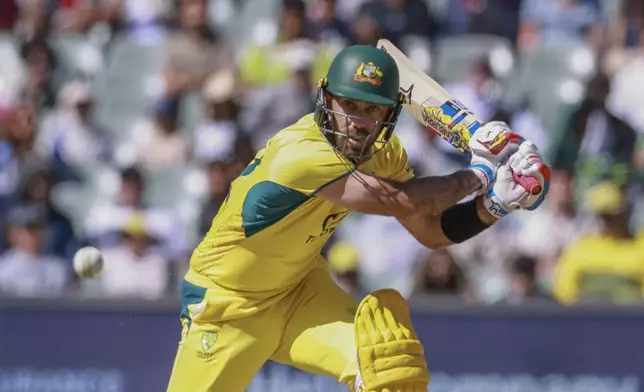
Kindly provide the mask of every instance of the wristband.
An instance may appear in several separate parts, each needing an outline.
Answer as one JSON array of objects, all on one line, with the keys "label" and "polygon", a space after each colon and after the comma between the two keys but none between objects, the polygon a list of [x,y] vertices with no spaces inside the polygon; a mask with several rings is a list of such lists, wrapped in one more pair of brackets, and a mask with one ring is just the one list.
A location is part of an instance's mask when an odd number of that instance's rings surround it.
[{"label": "wristband", "polygon": [[445,210],[441,216],[441,228],[445,237],[453,243],[461,243],[479,234],[490,226],[480,219],[477,208],[477,199],[472,200],[464,203],[457,204]]}]

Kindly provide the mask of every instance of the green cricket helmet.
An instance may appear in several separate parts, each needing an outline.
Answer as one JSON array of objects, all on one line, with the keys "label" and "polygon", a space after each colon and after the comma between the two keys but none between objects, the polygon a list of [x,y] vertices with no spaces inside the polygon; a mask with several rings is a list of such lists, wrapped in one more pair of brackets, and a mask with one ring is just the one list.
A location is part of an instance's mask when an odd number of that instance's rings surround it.
[{"label": "green cricket helmet", "polygon": [[[394,59],[386,52],[373,46],[357,45],[345,48],[339,52],[331,64],[326,77],[320,80],[317,97],[315,113],[315,120],[324,136],[335,149],[349,159],[360,161],[370,157],[384,147],[392,135],[402,107],[403,97],[399,90],[399,71]],[[327,99],[328,94],[335,96],[377,105],[387,105],[391,107],[390,114],[382,121],[377,121],[332,110]],[[337,121],[342,118],[348,120],[352,118],[357,119],[364,123],[373,123],[373,127],[366,137],[351,136],[341,131]],[[339,138],[352,139],[353,144],[358,144],[359,148],[352,149],[347,148],[348,144],[338,142]]]}]

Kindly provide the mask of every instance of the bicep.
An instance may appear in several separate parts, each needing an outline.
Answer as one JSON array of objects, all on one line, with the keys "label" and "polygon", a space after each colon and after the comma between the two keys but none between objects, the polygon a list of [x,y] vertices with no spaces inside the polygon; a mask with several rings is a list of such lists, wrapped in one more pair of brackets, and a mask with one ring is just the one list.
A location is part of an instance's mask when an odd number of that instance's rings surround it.
[{"label": "bicep", "polygon": [[397,182],[377,177],[363,172],[355,171],[340,178],[325,186],[317,192],[319,196],[333,203],[354,211],[370,214],[403,217],[409,216],[416,211],[407,198]]}]

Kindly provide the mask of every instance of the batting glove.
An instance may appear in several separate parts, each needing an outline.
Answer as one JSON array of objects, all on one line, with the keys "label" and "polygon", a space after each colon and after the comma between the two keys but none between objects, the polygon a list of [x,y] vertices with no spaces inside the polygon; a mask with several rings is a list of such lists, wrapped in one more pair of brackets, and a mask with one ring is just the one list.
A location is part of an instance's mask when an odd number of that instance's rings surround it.
[{"label": "batting glove", "polygon": [[[484,205],[490,213],[499,220],[511,212],[519,209],[531,211],[539,207],[545,199],[549,191],[551,175],[549,167],[544,163],[535,146],[529,142],[521,145],[518,151],[511,156],[506,164],[499,167],[497,171],[497,179],[493,187],[483,198]],[[522,176],[529,176],[537,179],[542,188],[542,192],[536,195],[531,194],[516,181],[514,174]]]},{"label": "batting glove", "polygon": [[509,126],[505,122],[494,121],[486,124],[474,133],[468,143],[471,153],[470,169],[474,172],[482,183],[482,187],[479,194],[487,192],[495,181],[497,168],[506,162],[511,155],[518,150],[519,146],[524,140],[521,136],[511,131]]}]

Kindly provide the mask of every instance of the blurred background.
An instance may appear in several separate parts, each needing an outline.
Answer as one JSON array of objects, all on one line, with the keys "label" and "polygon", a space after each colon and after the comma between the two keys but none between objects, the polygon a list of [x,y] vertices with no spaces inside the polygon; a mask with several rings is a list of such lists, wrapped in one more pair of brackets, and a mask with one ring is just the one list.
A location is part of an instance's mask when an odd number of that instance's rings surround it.
[{"label": "blurred background", "polygon": [[[644,298],[644,172],[644,0],[0,0],[0,310],[0,391],[163,391],[178,336],[178,289],[192,251],[208,229],[232,181],[273,134],[313,110],[317,83],[340,48],[353,44],[375,44],[381,36],[389,39],[484,120],[502,120],[539,146],[553,169],[552,187],[546,203],[534,213],[517,212],[469,242],[435,251],[424,250],[393,218],[350,214],[324,249],[339,284],[357,297],[380,287],[395,287],[411,300],[422,334],[438,353],[427,360],[440,371],[435,391],[515,391],[549,390],[640,391],[644,352],[634,328],[644,328],[644,313],[638,308]],[[419,176],[446,174],[468,165],[464,157],[404,113],[396,129]],[[260,375],[252,391],[333,390],[338,387],[278,366]],[[72,272],[73,253],[85,244],[99,247],[105,254],[105,269],[98,279],[80,281]],[[571,374],[578,378],[502,379],[498,374]],[[464,363],[462,354],[486,342],[490,347]],[[78,373],[85,363],[93,363],[90,373]],[[106,333],[100,344],[91,336]]]}]

